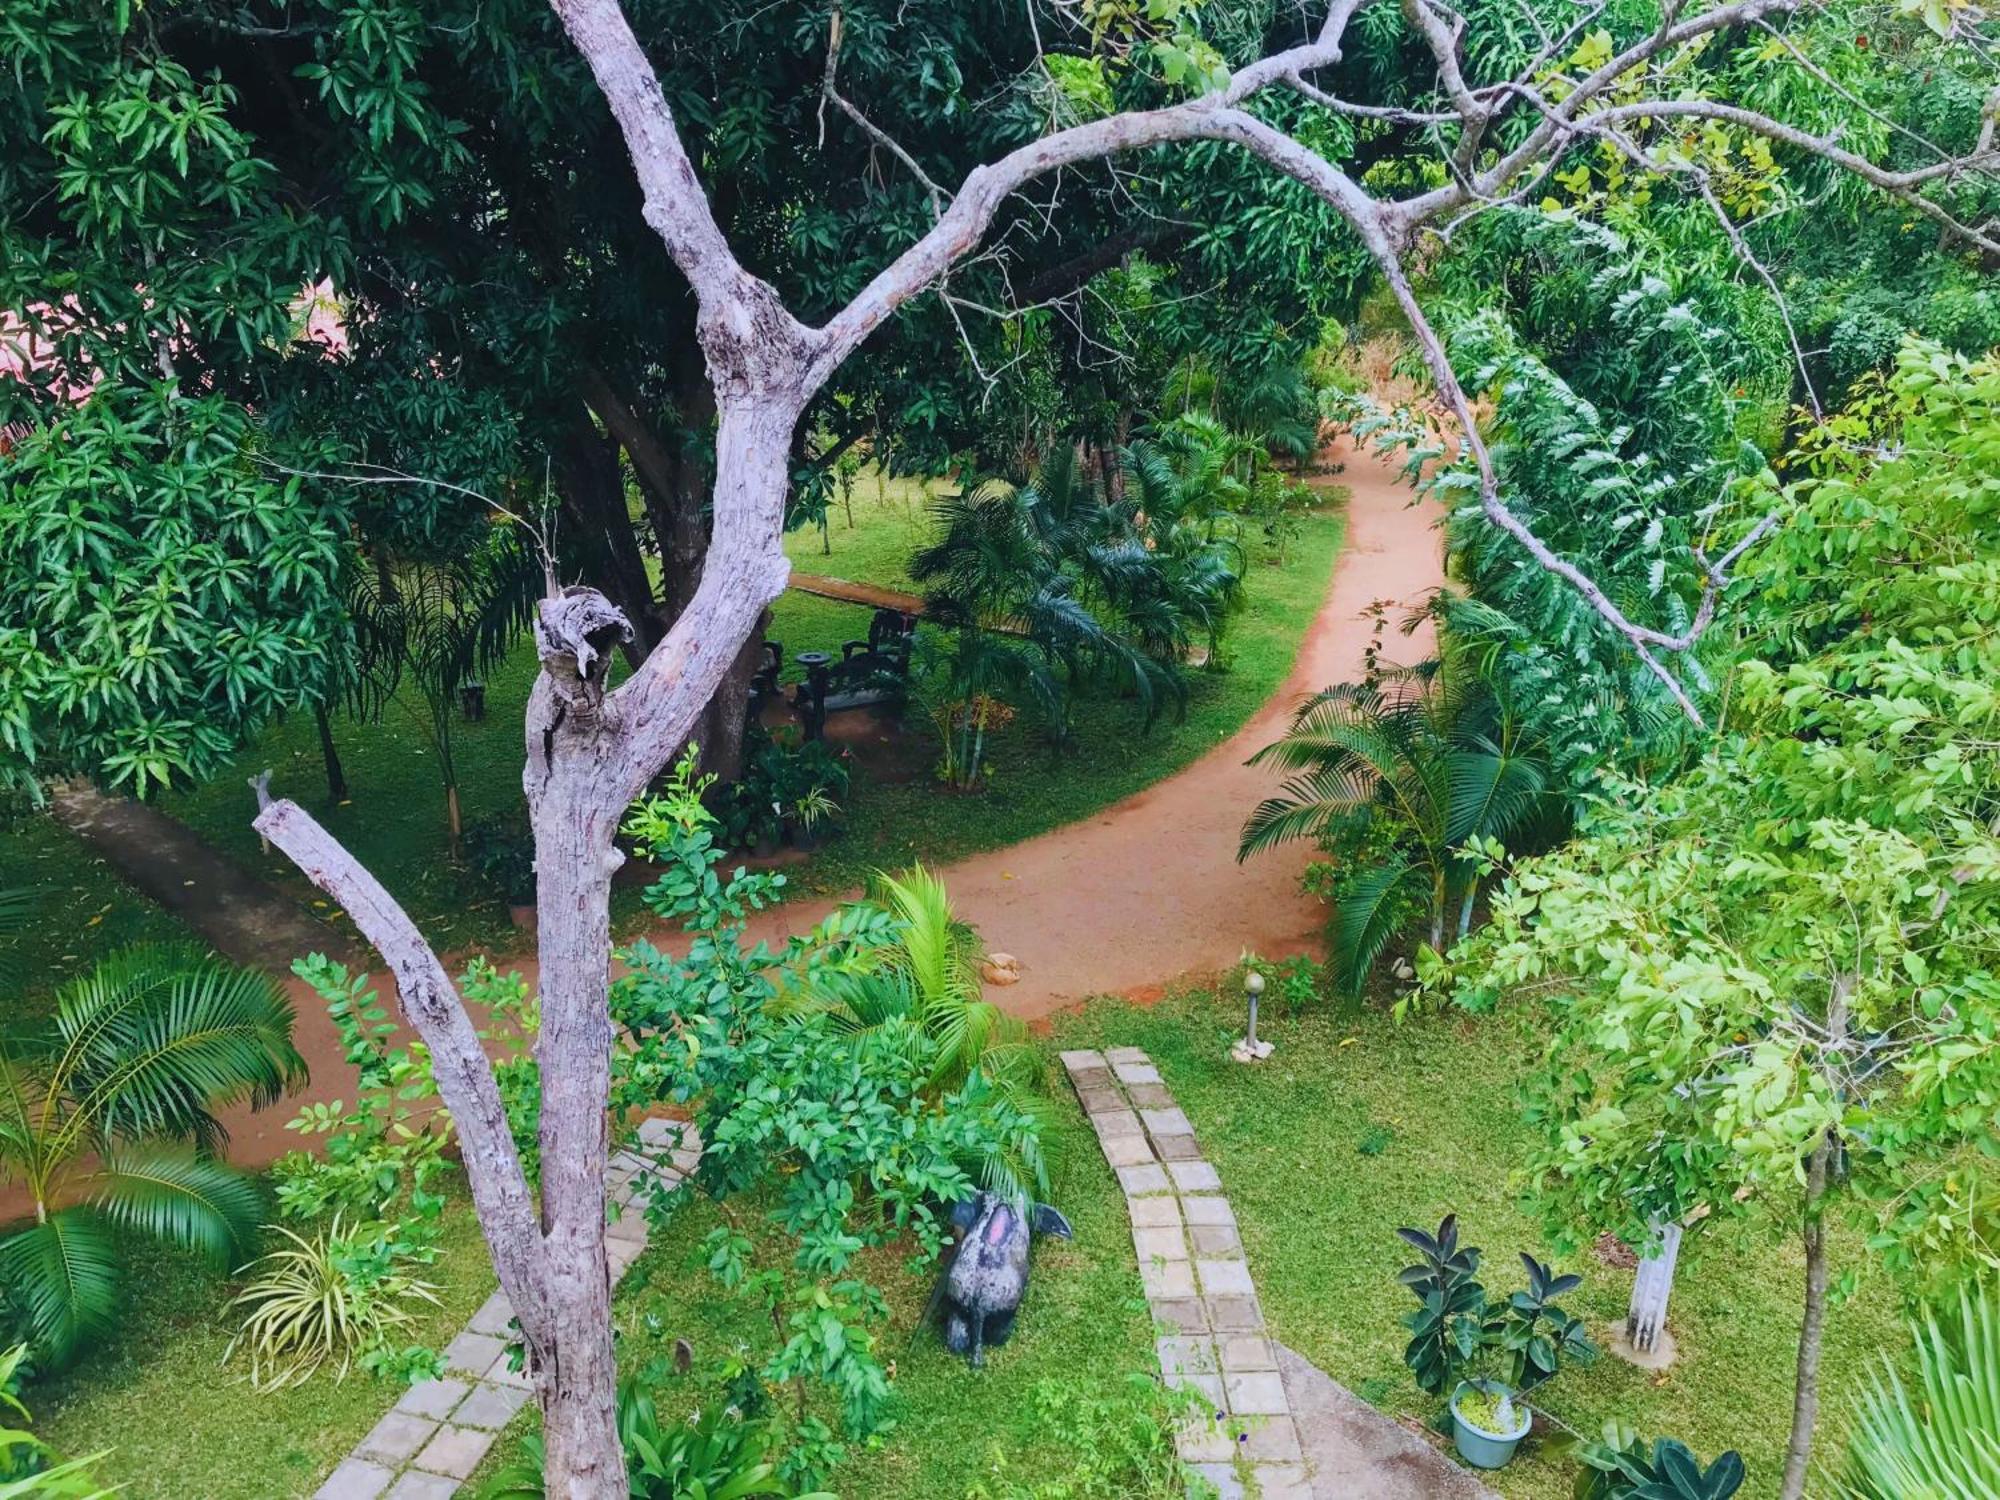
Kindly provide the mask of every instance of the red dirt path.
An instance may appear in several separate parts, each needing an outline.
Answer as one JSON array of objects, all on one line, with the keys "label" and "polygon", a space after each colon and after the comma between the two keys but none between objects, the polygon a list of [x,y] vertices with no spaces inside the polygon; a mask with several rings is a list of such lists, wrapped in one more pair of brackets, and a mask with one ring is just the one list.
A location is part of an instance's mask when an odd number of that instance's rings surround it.
[{"label": "red dirt path", "polygon": [[[1248,951],[1278,958],[1317,947],[1325,912],[1298,887],[1312,848],[1300,843],[1236,863],[1239,833],[1249,810],[1277,784],[1274,771],[1245,764],[1249,756],[1280,734],[1301,697],[1359,675],[1371,628],[1365,612],[1376,600],[1390,601],[1394,621],[1443,581],[1432,506],[1415,506],[1388,462],[1342,450],[1350,495],[1346,531],[1327,598],[1306,634],[1286,685],[1233,736],[1185,769],[1089,818],[1012,846],[963,859],[943,870],[955,906],[991,949],[1021,960],[1020,983],[988,993],[1011,1012],[1032,1020],[1091,996],[1140,989],[1187,973],[1219,971]],[[825,916],[833,901],[789,902],[752,922],[751,936],[780,940]],[[1430,648],[1422,637],[1394,653],[1414,660]]]}]

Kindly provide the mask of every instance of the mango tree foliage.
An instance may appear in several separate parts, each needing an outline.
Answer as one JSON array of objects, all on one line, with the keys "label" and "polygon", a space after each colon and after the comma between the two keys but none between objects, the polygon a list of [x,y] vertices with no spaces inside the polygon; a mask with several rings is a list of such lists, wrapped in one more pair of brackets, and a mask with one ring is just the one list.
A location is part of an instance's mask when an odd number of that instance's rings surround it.
[{"label": "mango tree foliage", "polygon": [[1792,487],[1797,511],[1742,586],[1777,652],[1741,667],[1734,692],[1738,728],[1677,785],[1611,787],[1572,846],[1521,866],[1497,903],[1475,1002],[1499,989],[1548,991],[1558,1017],[1545,1072],[1531,1091],[1547,1139],[1529,1174],[1543,1210],[1569,1234],[1610,1229],[1639,1244],[1649,1221],[1696,1209],[1804,1236],[1808,1293],[1789,1481],[1804,1474],[1830,1265],[1823,1223],[1837,1212],[1865,1223],[1882,1264],[1914,1284],[2000,1264],[2000,1182],[1990,1160],[2000,1139],[2000,780],[2000,533],[2000,366],[1913,342],[1905,350],[1865,445],[1823,448],[1818,473]]},{"label": "mango tree foliage", "polygon": [[159,381],[143,387],[104,386],[0,460],[0,785],[81,767],[142,795],[178,778],[206,776],[224,764],[239,742],[272,716],[339,677],[349,634],[337,589],[344,555],[342,514],[325,491],[259,466],[246,412],[221,396],[186,397]]},{"label": "mango tree foliage", "polygon": [[282,708],[329,695],[344,661],[345,637],[334,595],[342,565],[341,516],[332,499],[260,464],[246,403],[270,396],[270,381],[319,357],[296,344],[302,287],[328,263],[311,215],[299,213],[241,121],[239,92],[211,71],[150,50],[118,46],[115,7],[32,4],[7,8],[0,51],[11,85],[0,93],[0,623],[0,783],[84,768],[142,794],[175,778],[210,774],[240,739]]}]

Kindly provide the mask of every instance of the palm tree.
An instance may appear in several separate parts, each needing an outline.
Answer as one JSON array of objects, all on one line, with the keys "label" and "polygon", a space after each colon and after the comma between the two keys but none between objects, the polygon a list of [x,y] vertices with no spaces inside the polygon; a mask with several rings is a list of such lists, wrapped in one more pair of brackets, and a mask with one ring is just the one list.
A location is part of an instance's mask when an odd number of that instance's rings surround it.
[{"label": "palm tree", "polygon": [[1053,452],[1029,483],[1017,487],[991,479],[934,504],[939,539],[913,556],[909,574],[926,588],[926,616],[962,637],[953,659],[968,667],[960,698],[972,695],[974,668],[979,682],[1010,682],[1042,705],[1058,735],[1064,732],[1067,689],[1088,673],[1109,678],[1136,697],[1150,723],[1162,694],[1179,702],[1185,691],[1175,665],[1178,655],[1133,628],[1125,611],[1158,591],[1160,565],[1131,525],[1129,510],[1104,503],[1072,448]]},{"label": "palm tree", "polygon": [[1953,1313],[1942,1324],[1934,1311],[1911,1323],[1918,1389],[1914,1394],[1886,1356],[1871,1385],[1855,1403],[1844,1474],[1834,1484],[1844,1500],[1989,1500],[2000,1495],[2000,1290],[1990,1285],[1977,1290],[1961,1289]]},{"label": "palm tree", "polygon": [[304,1082],[307,1068],[292,1043],[293,1011],[272,979],[189,947],[139,947],[114,955],[58,991],[56,1015],[42,1033],[0,1042],[0,1168],[33,1204],[33,1220],[0,1236],[0,1288],[21,1316],[41,1360],[60,1363],[114,1318],[119,1298],[114,1230],[134,1231],[204,1255],[221,1270],[242,1262],[259,1225],[263,1203],[252,1179],[215,1159],[227,1136],[215,1111],[239,1101],[261,1108]]},{"label": "palm tree", "polygon": [[[955,913],[942,878],[918,864],[899,875],[877,874],[869,898],[893,918],[895,935],[891,942],[867,951],[856,966],[827,968],[809,976],[808,988],[787,998],[794,1007],[827,1013],[845,1035],[888,1037],[923,1069],[924,1093],[935,1102],[976,1078],[1028,1112],[1039,1114],[1032,1088],[1032,1060],[1023,1023],[984,998],[982,968],[985,952],[977,933]],[[989,1150],[973,1166],[985,1187],[1024,1199],[1029,1186],[1046,1193],[1046,1165],[1039,1149],[1030,1144],[1025,1150]]]},{"label": "palm tree", "polygon": [[1412,669],[1388,669],[1369,682],[1329,688],[1303,705],[1288,733],[1252,758],[1293,774],[1277,795],[1262,802],[1245,825],[1238,860],[1294,837],[1327,839],[1385,821],[1392,835],[1392,853],[1353,882],[1334,910],[1331,960],[1335,981],[1347,994],[1357,996],[1369,970],[1411,909],[1426,914],[1431,948],[1444,953],[1451,907],[1456,903],[1458,936],[1468,929],[1480,874],[1475,841],[1504,838],[1538,813],[1547,781],[1541,746],[1525,738],[1503,695],[1464,653]]}]

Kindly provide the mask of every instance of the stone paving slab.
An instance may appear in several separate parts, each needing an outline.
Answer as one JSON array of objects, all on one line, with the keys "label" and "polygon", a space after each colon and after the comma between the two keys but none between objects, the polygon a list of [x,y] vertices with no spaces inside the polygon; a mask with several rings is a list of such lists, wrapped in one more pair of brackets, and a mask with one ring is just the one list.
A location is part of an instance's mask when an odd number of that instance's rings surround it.
[{"label": "stone paving slab", "polygon": [[1269,1338],[1236,1222],[1214,1165],[1201,1158],[1191,1123],[1170,1096],[1150,1058],[1137,1047],[1065,1051],[1060,1055],[1125,1195],[1141,1279],[1158,1333],[1156,1348],[1163,1380],[1170,1388],[1199,1390],[1214,1409],[1214,1419],[1193,1418],[1176,1433],[1178,1456],[1228,1500],[1242,1500],[1247,1475],[1261,1500],[1500,1500],[1444,1455]]},{"label": "stone paving slab", "polygon": [[[454,1500],[508,1422],[532,1397],[527,1374],[508,1368],[513,1310],[505,1294],[496,1290],[446,1346],[447,1376],[406,1388],[383,1418],[315,1491],[312,1500]],[[672,1185],[699,1162],[699,1140],[692,1125],[653,1118],[640,1125],[637,1148],[617,1154],[607,1175],[617,1216],[607,1228],[607,1267],[615,1281],[638,1256],[647,1242],[646,1218],[635,1200],[656,1181]],[[1139,1132],[1138,1116],[1132,1112],[1133,1130]]]}]

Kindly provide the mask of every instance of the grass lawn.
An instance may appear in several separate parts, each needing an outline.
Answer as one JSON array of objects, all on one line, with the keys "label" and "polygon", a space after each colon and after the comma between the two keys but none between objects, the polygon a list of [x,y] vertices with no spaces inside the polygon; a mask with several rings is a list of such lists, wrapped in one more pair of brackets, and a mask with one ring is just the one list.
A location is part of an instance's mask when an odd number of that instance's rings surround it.
[{"label": "grass lawn", "polygon": [[[1074,1242],[1038,1238],[1030,1287],[1013,1338],[978,1371],[944,1349],[934,1329],[913,1330],[933,1288],[932,1274],[912,1275],[900,1251],[870,1254],[866,1274],[888,1297],[892,1320],[880,1332],[882,1357],[892,1364],[896,1426],[872,1446],[854,1449],[828,1483],[845,1500],[955,1500],[988,1473],[1002,1451],[1018,1474],[1055,1478],[1075,1462],[1062,1431],[1052,1429],[1041,1403],[1053,1385],[1108,1394],[1133,1374],[1156,1370],[1150,1322],[1138,1277],[1124,1202],[1066,1085],[1053,1092],[1071,1144],[1055,1167],[1051,1197],[1076,1228]],[[743,1349],[759,1361],[772,1350],[772,1332],[760,1313],[730,1299],[707,1274],[700,1240],[724,1219],[716,1207],[697,1202],[655,1239],[617,1291],[621,1368],[667,1363],[675,1338],[687,1338],[695,1353],[694,1374],[681,1383],[668,1375],[659,1395],[663,1416],[713,1400],[715,1366]],[[532,1427],[527,1413],[496,1447],[478,1478],[519,1457],[519,1436]],[[809,1409],[838,1428],[837,1406],[814,1388]],[[759,1221],[753,1204],[731,1204],[731,1213],[747,1231]]]},{"label": "grass lawn", "polygon": [[[399,1387],[357,1371],[337,1385],[326,1372],[295,1388],[260,1395],[247,1384],[244,1364],[220,1364],[235,1324],[225,1305],[233,1287],[185,1258],[134,1245],[124,1258],[128,1295],[116,1335],[65,1372],[34,1384],[26,1393],[38,1435],[69,1456],[111,1448],[96,1473],[128,1500],[303,1500],[394,1403]],[[441,1259],[422,1273],[437,1289],[443,1306],[424,1310],[409,1339],[441,1348],[490,1294],[495,1282],[468,1198],[461,1190],[447,1210]]]},{"label": "grass lawn", "polygon": [[[161,805],[229,855],[295,895],[314,912],[350,932],[345,916],[318,895],[282,854],[264,853],[249,821],[254,805],[244,779],[258,769],[273,768],[273,790],[298,799],[373,872],[419,921],[429,939],[443,951],[476,947],[503,952],[520,945],[500,895],[470,870],[449,861],[444,793],[429,739],[420,724],[421,700],[408,691],[374,724],[335,719],[335,735],[352,799],[330,807],[315,725],[307,712],[291,715],[243,751],[232,768],[196,789],[168,796]],[[522,720],[537,668],[532,642],[525,641],[487,683],[487,717],[480,723],[454,723],[454,759],[458,768],[462,814],[466,823],[519,806],[524,752]]]},{"label": "grass lawn", "polygon": [[[1547,1259],[1541,1237],[1508,1185],[1531,1140],[1516,1103],[1514,1082],[1537,1055],[1540,1039],[1532,1011],[1480,1018],[1452,1015],[1395,1024],[1378,1010],[1345,1022],[1324,1010],[1288,1020],[1265,1011],[1259,1031],[1277,1044],[1274,1058],[1254,1070],[1230,1063],[1224,1053],[1243,1025],[1241,1000],[1193,990],[1148,1009],[1100,1003],[1058,1021],[1060,1046],[1138,1045],[1149,1051],[1192,1122],[1234,1205],[1268,1319],[1280,1340],[1386,1411],[1427,1420],[1434,1409],[1402,1367],[1402,1314],[1414,1303],[1392,1278],[1412,1258],[1392,1231],[1405,1223],[1432,1229],[1447,1212],[1458,1212],[1465,1242],[1485,1248],[1484,1280],[1501,1295],[1522,1284],[1516,1249]],[[1678,1436],[1706,1460],[1735,1447],[1749,1468],[1744,1500],[1776,1495],[1790,1416],[1792,1363],[1804,1287],[1798,1242],[1733,1241],[1716,1233],[1691,1238],[1683,1250],[1669,1321],[1682,1353],[1670,1371],[1649,1375],[1607,1355],[1588,1369],[1565,1369],[1537,1401],[1562,1421],[1593,1436],[1604,1419],[1621,1416],[1646,1436]],[[1823,1379],[1822,1456],[1833,1451],[1844,1402],[1873,1353],[1902,1344],[1899,1310],[1878,1280],[1831,1315]],[[1623,1315],[1632,1273],[1605,1267],[1588,1255],[1561,1266],[1586,1277],[1569,1304],[1599,1332]],[[1490,1482],[1512,1500],[1555,1500],[1569,1495],[1575,1466],[1527,1449]],[[1845,1233],[1836,1239],[1834,1275],[1862,1264],[1859,1238]]]},{"label": "grass lawn", "polygon": [[957,486],[950,480],[883,476],[872,469],[854,479],[848,503],[843,504],[836,487],[824,534],[819,527],[808,527],[787,534],[784,547],[795,571],[867,583],[913,593],[922,592],[905,571],[909,557],[935,535],[929,512],[933,494],[952,492]]},{"label": "grass lawn", "polygon": [[114,950],[136,943],[191,940],[189,930],[177,919],[125,884],[95,852],[49,815],[26,813],[0,825],[0,887],[29,889],[33,894],[32,910],[20,930],[0,939],[0,997],[5,997],[0,1026],[36,1019],[50,1012],[53,989]]}]

